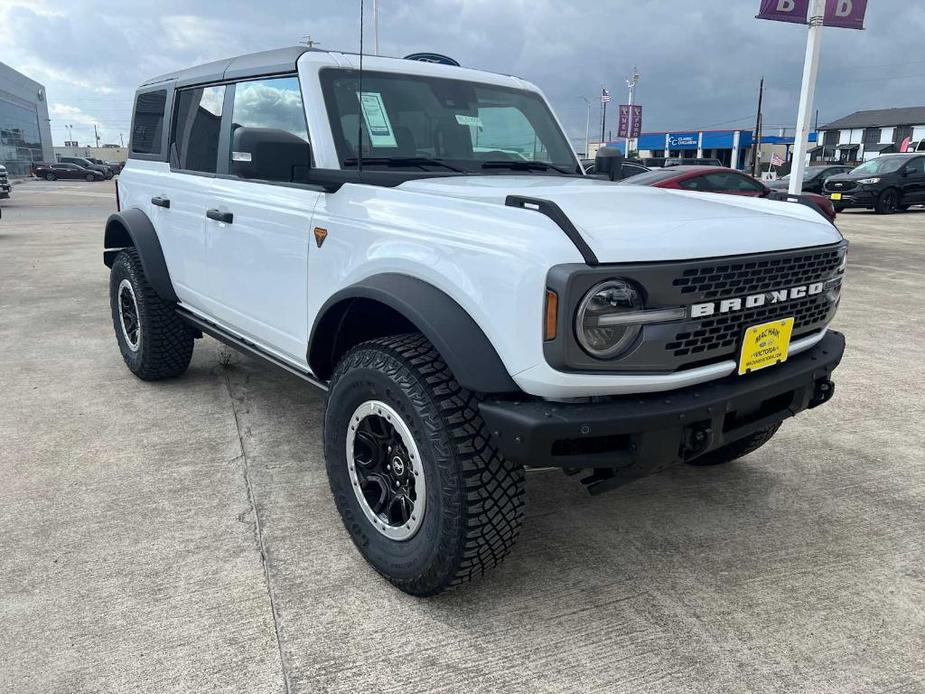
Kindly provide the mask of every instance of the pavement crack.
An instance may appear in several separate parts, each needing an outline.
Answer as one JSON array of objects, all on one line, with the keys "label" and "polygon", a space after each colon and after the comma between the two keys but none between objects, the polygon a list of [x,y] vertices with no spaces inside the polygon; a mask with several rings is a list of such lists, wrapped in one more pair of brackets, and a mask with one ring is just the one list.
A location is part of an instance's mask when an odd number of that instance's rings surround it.
[{"label": "pavement crack", "polygon": [[[239,445],[240,453],[234,460],[241,462],[249,506],[254,518],[254,531],[256,544],[264,574],[268,598],[270,605],[273,622],[274,634],[279,654],[285,694],[290,694],[291,690],[290,679],[280,635],[280,623],[277,604],[271,580],[268,558],[263,534],[263,530],[257,506],[256,499],[250,475],[249,461],[244,440],[245,435],[241,425],[237,401],[234,394],[227,369],[223,369],[223,377],[230,400]],[[238,520],[243,520],[245,513],[238,515]]]}]

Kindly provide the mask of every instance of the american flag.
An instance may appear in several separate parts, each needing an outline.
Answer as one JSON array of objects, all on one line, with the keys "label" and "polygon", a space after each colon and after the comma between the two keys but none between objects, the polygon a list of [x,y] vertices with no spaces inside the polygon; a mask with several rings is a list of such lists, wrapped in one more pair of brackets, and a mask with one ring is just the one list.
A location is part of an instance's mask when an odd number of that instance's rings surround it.
[{"label": "american flag", "polygon": [[612,99],[612,98],[608,90],[602,88],[601,99],[601,103],[604,104],[609,103]]},{"label": "american flag", "polygon": [[771,165],[780,167],[784,165],[785,161],[779,154],[775,152],[772,155],[771,161]]}]

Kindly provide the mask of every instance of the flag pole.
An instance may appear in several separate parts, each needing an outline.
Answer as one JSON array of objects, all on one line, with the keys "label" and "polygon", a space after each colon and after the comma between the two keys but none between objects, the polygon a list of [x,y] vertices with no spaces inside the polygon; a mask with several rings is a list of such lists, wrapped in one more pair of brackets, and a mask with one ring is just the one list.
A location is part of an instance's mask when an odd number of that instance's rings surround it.
[{"label": "flag pole", "polygon": [[789,185],[789,194],[798,196],[802,191],[806,155],[808,148],[808,140],[814,101],[815,86],[817,77],[825,7],[825,0],[812,0],[799,107]]}]

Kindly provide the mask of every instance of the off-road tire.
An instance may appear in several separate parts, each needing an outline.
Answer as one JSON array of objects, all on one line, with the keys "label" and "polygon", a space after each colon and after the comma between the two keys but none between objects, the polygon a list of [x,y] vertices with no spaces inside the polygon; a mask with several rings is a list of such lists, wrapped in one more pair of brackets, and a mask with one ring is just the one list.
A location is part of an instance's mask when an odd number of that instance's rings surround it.
[{"label": "off-road tire", "polygon": [[769,428],[759,431],[747,437],[738,440],[689,461],[688,464],[695,466],[710,466],[724,464],[740,458],[753,452],[768,442],[776,434],[782,423],[777,423]]},{"label": "off-road tire", "polygon": [[900,193],[894,188],[887,188],[878,195],[874,208],[876,213],[882,215],[895,213],[900,205]]},{"label": "off-road tire", "polygon": [[[146,278],[136,249],[128,249],[120,252],[115,259],[110,273],[110,302],[114,329],[121,354],[130,371],[141,380],[159,380],[178,376],[188,368],[192,355],[195,337],[194,332],[176,313],[174,303],[166,301],[159,297]],[[139,320],[138,350],[131,349],[123,331],[118,305],[119,286],[126,279],[130,282],[137,305]]]},{"label": "off-road tire", "polygon": [[46,175],[45,173],[45,180],[50,181],[54,181],[58,178],[55,174],[51,173],[47,173]]},{"label": "off-road tire", "polygon": [[[500,563],[514,545],[522,521],[524,501],[524,469],[503,459],[492,445],[478,411],[477,397],[460,386],[432,344],[417,333],[375,339],[352,348],[340,361],[331,380],[324,418],[325,459],[331,490],[346,529],[361,554],[384,577],[404,592],[418,596],[430,596],[477,577]],[[362,510],[348,472],[346,441],[352,414],[360,404],[371,399],[380,400],[395,410],[408,426],[420,453],[426,484],[426,510],[419,529],[410,539],[396,541],[377,531]]]}]

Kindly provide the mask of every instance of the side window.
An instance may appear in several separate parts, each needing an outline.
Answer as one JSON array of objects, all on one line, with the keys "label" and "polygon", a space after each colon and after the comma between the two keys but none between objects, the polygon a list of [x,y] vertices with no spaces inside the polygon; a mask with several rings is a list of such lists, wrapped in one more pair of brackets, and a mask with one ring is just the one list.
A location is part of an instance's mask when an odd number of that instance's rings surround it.
[{"label": "side window", "polygon": [[194,88],[177,92],[175,110],[171,136],[170,155],[171,168],[215,174],[217,166],[218,146],[225,86]]},{"label": "side window", "polygon": [[157,154],[161,152],[162,145],[161,141],[162,137],[164,113],[166,101],[166,90],[159,90],[139,94],[135,103],[133,126],[131,137],[131,152],[142,154]]},{"label": "side window", "polygon": [[242,82],[235,85],[232,115],[230,157],[230,171],[244,177],[261,180],[285,182],[305,181],[311,162],[308,133],[298,77],[282,77]]},{"label": "side window", "polygon": [[705,191],[714,190],[708,185],[707,176],[697,176],[683,180],[678,183],[679,187],[685,190],[700,191]]},{"label": "side window", "polygon": [[925,174],[925,158],[920,157],[913,160],[908,164],[906,168],[907,172],[914,175],[918,175]]}]

